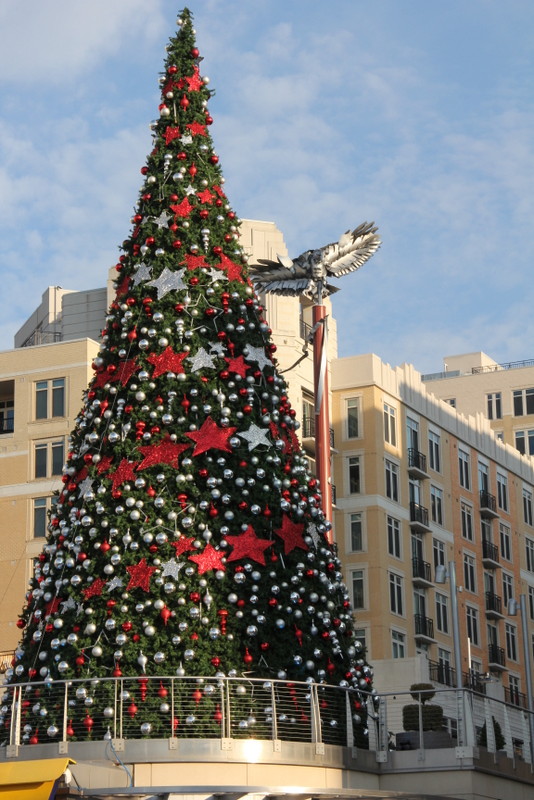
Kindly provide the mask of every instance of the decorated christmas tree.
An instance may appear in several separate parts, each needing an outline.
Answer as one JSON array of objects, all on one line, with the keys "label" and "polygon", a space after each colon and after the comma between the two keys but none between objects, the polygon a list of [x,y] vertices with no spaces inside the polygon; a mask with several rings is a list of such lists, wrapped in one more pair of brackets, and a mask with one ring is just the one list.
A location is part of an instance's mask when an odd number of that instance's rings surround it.
[{"label": "decorated christmas tree", "polygon": [[[116,290],[90,384],[72,435],[62,485],[19,622],[23,635],[10,671],[3,710],[5,725],[9,727],[12,695],[21,684],[23,742],[45,742],[59,735],[63,708],[55,693],[58,681],[70,682],[68,736],[79,739],[102,738],[117,689],[129,677],[128,714],[131,735],[190,735],[194,722],[202,735],[213,735],[221,715],[212,687],[221,679],[231,677],[291,682],[294,706],[306,720],[306,688],[312,685],[349,690],[355,728],[365,726],[365,700],[359,692],[371,690],[371,673],[355,636],[348,595],[320,505],[318,486],[301,451],[284,380],[277,371],[269,327],[247,273],[246,257],[240,246],[238,221],[225,196],[224,181],[210,134],[209,89],[199,70],[200,59],[190,13],[185,9],[178,20],[179,30],[168,46],[157,122],[153,123],[153,148],[142,171],[143,181],[129,236],[121,246]],[[269,722],[262,699],[254,706],[249,696],[242,710],[246,730]],[[335,727],[346,708],[324,698],[324,722]],[[194,688],[195,713],[183,715]],[[167,702],[172,678],[173,707]]]}]

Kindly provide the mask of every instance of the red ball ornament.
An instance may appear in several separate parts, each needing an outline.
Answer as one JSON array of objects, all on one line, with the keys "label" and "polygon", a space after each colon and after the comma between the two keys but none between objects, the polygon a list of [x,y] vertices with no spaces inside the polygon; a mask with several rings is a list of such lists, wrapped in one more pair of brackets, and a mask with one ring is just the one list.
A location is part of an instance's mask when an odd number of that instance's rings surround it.
[{"label": "red ball ornament", "polygon": [[89,714],[83,719],[83,724],[87,731],[90,733],[94,724],[94,720],[91,718]]},{"label": "red ball ornament", "polygon": [[148,168],[147,166],[143,166],[140,170],[140,171],[142,175],[146,175],[148,172]]},{"label": "red ball ornament", "polygon": [[186,95],[184,94],[180,100],[180,105],[182,109],[187,109],[189,105],[189,101]]},{"label": "red ball ornament", "polygon": [[133,719],[137,713],[138,712],[138,708],[134,702],[132,700],[132,702],[128,707],[127,712],[129,716]]},{"label": "red ball ornament", "polygon": [[67,737],[68,736],[74,736],[75,734],[72,724],[72,720],[68,720],[68,724],[66,730]]},{"label": "red ball ornament", "polygon": [[176,74],[178,70],[177,66],[174,65],[170,65],[167,69],[168,74]]},{"label": "red ball ornament", "polygon": [[18,619],[16,623],[16,624],[19,629],[23,629],[25,627],[26,623],[27,622],[23,619]]},{"label": "red ball ornament", "polygon": [[213,715],[213,718],[215,722],[219,724],[222,723],[223,716],[219,705],[217,705],[216,709]]},{"label": "red ball ornament", "polygon": [[172,243],[172,247],[175,249],[179,249],[182,245],[182,242],[179,240],[174,240]]},{"label": "red ball ornament", "polygon": [[158,695],[160,698],[164,698],[168,695],[168,691],[164,686],[162,682],[160,682],[160,685],[158,691]]},{"label": "red ball ornament", "polygon": [[211,660],[211,662],[210,662],[213,666],[217,668],[220,666],[221,662],[220,658],[218,656],[214,656]]},{"label": "red ball ornament", "polygon": [[219,158],[218,155],[214,154],[211,156],[210,156],[209,160],[212,164],[216,164],[219,162]]},{"label": "red ball ornament", "polygon": [[245,648],[245,653],[243,657],[243,662],[247,665],[248,665],[252,664],[254,660],[248,649],[249,648]]},{"label": "red ball ornament", "polygon": [[194,47],[193,47],[190,52],[192,58],[198,58],[199,54],[199,52],[198,48]]}]

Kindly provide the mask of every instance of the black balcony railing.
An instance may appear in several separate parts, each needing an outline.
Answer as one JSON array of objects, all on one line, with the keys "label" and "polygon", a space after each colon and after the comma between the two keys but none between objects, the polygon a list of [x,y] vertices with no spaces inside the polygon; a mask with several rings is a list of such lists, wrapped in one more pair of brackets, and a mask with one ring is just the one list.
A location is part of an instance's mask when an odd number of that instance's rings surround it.
[{"label": "black balcony railing", "polygon": [[454,688],[456,685],[456,673],[454,668],[448,664],[440,662],[429,661],[429,676],[431,681]]},{"label": "black balcony railing", "polygon": [[[314,438],[316,434],[316,421],[314,416],[312,417],[304,417],[302,423],[302,434],[303,438]],[[333,427],[329,429],[330,446],[334,448],[334,432]]]},{"label": "black balcony railing", "polygon": [[337,496],[337,491],[336,486],[335,484],[331,484],[331,490],[332,504],[336,506]]},{"label": "black balcony railing", "polygon": [[488,540],[483,538],[482,541],[483,555],[483,559],[490,560],[499,563],[499,550],[497,546]]},{"label": "black balcony railing", "polygon": [[491,592],[485,592],[486,604],[486,612],[493,612],[497,614],[502,614],[502,601],[501,597]]},{"label": "black balcony railing", "polygon": [[429,522],[428,509],[420,504],[414,502],[410,502],[410,521],[413,523],[418,523],[428,528],[429,526]]},{"label": "black balcony railing", "polygon": [[412,559],[412,577],[415,579],[419,578],[431,583],[431,564],[419,558],[416,557]]},{"label": "black balcony railing", "polygon": [[528,708],[527,696],[523,693],[513,687],[504,687],[505,702],[524,708]]},{"label": "black balcony railing", "polygon": [[482,511],[484,509],[496,514],[496,500],[495,496],[484,490],[480,490],[480,505]]},{"label": "black balcony railing", "polygon": [[504,667],[506,663],[505,653],[504,648],[498,646],[494,644],[490,644],[488,647],[488,655],[489,663],[494,665],[498,665]]},{"label": "black balcony railing", "polygon": [[[431,681],[447,686],[456,687],[456,670],[448,663],[429,661],[429,677]],[[486,684],[481,679],[481,675],[473,670],[462,673],[462,687],[470,689],[479,694],[486,694]]]},{"label": "black balcony railing", "polygon": [[413,448],[408,448],[408,468],[418,470],[423,473],[427,473],[427,460],[426,455],[419,451]]},{"label": "black balcony railing", "polygon": [[426,638],[434,639],[434,625],[432,619],[420,614],[414,614],[415,628],[415,636],[422,636]]}]

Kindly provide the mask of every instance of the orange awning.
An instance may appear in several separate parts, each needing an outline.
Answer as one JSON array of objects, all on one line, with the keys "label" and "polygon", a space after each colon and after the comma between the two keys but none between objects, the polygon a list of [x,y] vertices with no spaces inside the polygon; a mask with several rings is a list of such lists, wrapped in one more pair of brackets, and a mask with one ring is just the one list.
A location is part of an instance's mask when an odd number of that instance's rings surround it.
[{"label": "orange awning", "polygon": [[65,771],[68,765],[75,762],[68,758],[58,758],[27,761],[21,761],[5,762],[0,764],[0,800],[50,800],[55,791],[57,781]]}]

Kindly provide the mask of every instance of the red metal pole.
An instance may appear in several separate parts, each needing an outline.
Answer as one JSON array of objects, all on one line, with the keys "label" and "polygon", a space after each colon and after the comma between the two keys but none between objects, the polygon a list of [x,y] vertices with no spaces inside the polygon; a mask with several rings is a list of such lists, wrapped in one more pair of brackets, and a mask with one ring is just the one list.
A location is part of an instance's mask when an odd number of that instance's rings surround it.
[{"label": "red metal pole", "polygon": [[[314,379],[315,401],[315,443],[316,475],[320,483],[322,498],[322,509],[327,521],[332,522],[332,500],[330,458],[329,388],[327,367],[328,363],[326,348],[327,343],[326,328],[327,316],[325,307],[321,302],[313,306],[313,322],[315,330],[314,339]],[[334,539],[330,529],[327,534],[330,542]]]}]

